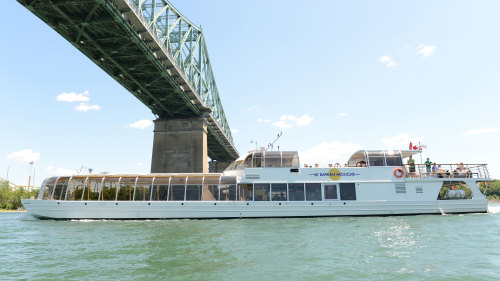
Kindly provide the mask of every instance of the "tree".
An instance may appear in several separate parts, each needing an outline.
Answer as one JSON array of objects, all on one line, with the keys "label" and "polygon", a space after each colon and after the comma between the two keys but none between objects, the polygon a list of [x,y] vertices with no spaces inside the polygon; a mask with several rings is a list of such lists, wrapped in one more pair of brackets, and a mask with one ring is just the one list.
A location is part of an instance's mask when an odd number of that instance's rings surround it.
[{"label": "tree", "polygon": [[481,182],[480,188],[481,192],[486,195],[488,199],[495,199],[499,200],[500,198],[500,180],[493,180],[486,188],[486,193],[485,190],[485,185],[482,183]]},{"label": "tree", "polygon": [[38,195],[39,189],[33,189],[29,191],[22,187],[16,189],[12,189],[7,181],[0,181],[0,209],[15,210],[23,208],[21,201],[21,199],[25,199],[34,198]]}]

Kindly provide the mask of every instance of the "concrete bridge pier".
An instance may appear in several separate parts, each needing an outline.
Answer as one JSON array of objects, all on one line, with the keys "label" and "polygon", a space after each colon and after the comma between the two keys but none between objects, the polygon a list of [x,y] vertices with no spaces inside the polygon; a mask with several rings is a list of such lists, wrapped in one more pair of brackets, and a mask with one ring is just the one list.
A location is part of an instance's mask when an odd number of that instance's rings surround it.
[{"label": "concrete bridge pier", "polygon": [[151,170],[151,173],[208,173],[208,168],[207,131],[207,122],[202,118],[178,119],[159,119],[154,120],[154,135]]},{"label": "concrete bridge pier", "polygon": [[211,160],[208,164],[209,173],[221,173],[233,162],[224,162]]}]

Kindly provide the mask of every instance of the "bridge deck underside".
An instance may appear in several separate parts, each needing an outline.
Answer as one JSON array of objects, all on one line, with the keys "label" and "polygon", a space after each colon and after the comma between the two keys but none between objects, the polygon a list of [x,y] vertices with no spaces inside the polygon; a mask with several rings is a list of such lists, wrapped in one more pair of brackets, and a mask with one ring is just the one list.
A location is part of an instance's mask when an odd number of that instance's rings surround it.
[{"label": "bridge deck underside", "polygon": [[[124,87],[157,115],[162,118],[182,119],[187,118],[197,118],[203,115],[203,109],[191,102],[188,95],[180,88],[183,84],[178,75],[169,75],[168,68],[154,55],[154,51],[147,40],[142,38],[125,20],[122,13],[108,1],[90,0],[62,0],[58,1],[34,0],[35,1],[21,0],[18,1],[66,39]],[[208,145],[208,155],[211,159],[221,161],[230,161],[235,159],[238,155],[232,144],[225,139],[209,122],[207,139]]]}]

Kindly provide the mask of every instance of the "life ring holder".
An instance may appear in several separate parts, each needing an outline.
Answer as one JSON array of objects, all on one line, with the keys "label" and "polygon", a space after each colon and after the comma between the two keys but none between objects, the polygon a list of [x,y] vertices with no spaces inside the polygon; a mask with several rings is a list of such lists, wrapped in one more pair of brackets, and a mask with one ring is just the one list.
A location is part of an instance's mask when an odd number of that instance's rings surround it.
[{"label": "life ring holder", "polygon": [[394,176],[397,178],[402,178],[404,174],[403,169],[399,167],[398,167],[394,169],[393,172]]}]

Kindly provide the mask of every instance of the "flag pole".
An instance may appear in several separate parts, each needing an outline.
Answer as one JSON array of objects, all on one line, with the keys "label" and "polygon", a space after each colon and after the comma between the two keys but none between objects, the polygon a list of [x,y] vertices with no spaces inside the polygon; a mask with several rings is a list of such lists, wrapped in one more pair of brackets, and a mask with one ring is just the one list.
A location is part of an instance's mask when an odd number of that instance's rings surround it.
[{"label": "flag pole", "polygon": [[420,162],[421,166],[423,163],[422,154],[422,150],[423,152],[422,147],[420,141],[419,142],[419,149],[420,153],[421,163]]}]

